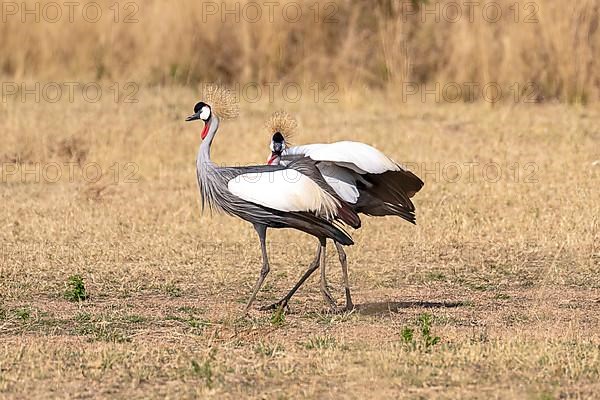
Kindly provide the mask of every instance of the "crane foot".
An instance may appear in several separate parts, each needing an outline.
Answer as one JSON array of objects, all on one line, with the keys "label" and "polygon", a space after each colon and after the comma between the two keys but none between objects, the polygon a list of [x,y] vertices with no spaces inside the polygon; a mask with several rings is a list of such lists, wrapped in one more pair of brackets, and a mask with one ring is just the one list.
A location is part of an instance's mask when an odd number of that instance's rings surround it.
[{"label": "crane foot", "polygon": [[351,302],[350,302],[346,304],[346,305],[343,309],[344,312],[351,312],[355,310],[355,305]]},{"label": "crane foot", "polygon": [[288,299],[283,299],[270,305],[261,307],[258,309],[261,311],[271,311],[281,307],[283,308],[287,311],[289,311]]},{"label": "crane foot", "polygon": [[328,303],[330,307],[333,311],[337,309],[337,303],[334,299],[326,285],[322,285],[321,290],[321,292],[326,303]]}]

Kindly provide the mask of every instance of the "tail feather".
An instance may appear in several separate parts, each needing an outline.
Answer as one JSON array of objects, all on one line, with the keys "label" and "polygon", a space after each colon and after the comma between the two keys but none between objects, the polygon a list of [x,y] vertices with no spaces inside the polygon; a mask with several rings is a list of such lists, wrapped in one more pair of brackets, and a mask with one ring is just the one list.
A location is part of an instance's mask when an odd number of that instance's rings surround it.
[{"label": "tail feather", "polygon": [[414,212],[416,208],[410,199],[424,186],[424,182],[411,172],[406,170],[399,171],[388,171],[381,174],[367,174],[362,176],[363,180],[359,186],[360,193],[359,202],[356,204],[355,211],[374,216],[396,215],[415,225],[416,219]]},{"label": "tail feather", "polygon": [[411,211],[416,210],[410,198],[414,196],[424,185],[423,181],[411,172],[404,170],[398,171],[390,171],[380,174],[368,174],[364,179],[370,183],[369,192],[376,197],[387,203],[396,204],[400,204],[405,208]]},{"label": "tail feather", "polygon": [[361,193],[359,201],[355,207],[355,211],[371,216],[384,216],[393,215],[398,216],[413,224],[416,224],[416,218],[414,212],[400,204],[397,204],[386,202],[377,197],[375,197],[368,192]]},{"label": "tail feather", "polygon": [[404,169],[400,166],[401,170],[392,172],[394,176],[397,185],[407,194],[409,198],[412,198],[415,194],[421,190],[425,183],[417,176],[413,172]]}]

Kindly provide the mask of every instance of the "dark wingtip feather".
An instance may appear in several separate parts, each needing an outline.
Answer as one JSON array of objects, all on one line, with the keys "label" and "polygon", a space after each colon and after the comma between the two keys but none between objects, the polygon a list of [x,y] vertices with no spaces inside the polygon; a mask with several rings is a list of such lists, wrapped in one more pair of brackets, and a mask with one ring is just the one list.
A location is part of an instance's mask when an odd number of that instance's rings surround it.
[{"label": "dark wingtip feather", "polygon": [[344,202],[338,210],[338,218],[348,225],[355,229],[361,228],[361,221],[358,215],[348,204]]},{"label": "dark wingtip feather", "polygon": [[401,169],[401,171],[395,171],[396,175],[402,176],[400,182],[400,186],[404,190],[409,198],[412,198],[415,194],[421,190],[425,183],[417,176],[414,173],[399,166]]}]

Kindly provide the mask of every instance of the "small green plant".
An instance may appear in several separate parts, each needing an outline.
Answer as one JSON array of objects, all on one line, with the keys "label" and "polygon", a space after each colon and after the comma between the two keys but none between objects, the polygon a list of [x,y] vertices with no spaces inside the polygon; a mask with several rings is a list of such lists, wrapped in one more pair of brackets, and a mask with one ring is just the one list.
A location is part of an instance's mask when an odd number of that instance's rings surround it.
[{"label": "small green plant", "polygon": [[86,292],[85,286],[83,278],[79,275],[73,275],[68,278],[67,284],[67,288],[64,293],[65,299],[72,302],[78,302],[86,300],[88,296]]},{"label": "small green plant", "polygon": [[438,344],[441,340],[439,336],[433,336],[431,332],[431,327],[433,318],[431,314],[424,313],[419,316],[417,320],[417,324],[421,333],[420,341],[415,338],[415,329],[410,327],[404,327],[401,333],[402,340],[405,345],[409,347],[409,349],[414,350],[418,349],[424,351],[430,351],[432,347]]},{"label": "small green plant", "polygon": [[27,308],[19,308],[14,310],[14,313],[17,318],[23,321],[28,320],[30,317],[30,310]]},{"label": "small green plant", "polygon": [[409,327],[404,327],[401,333],[402,338],[405,343],[409,344],[414,342],[414,329]]},{"label": "small green plant", "polygon": [[284,309],[280,305],[273,313],[271,317],[271,324],[278,327],[283,325],[285,322],[285,313]]},{"label": "small green plant", "polygon": [[422,338],[424,342],[426,350],[433,346],[439,343],[440,337],[431,335],[431,331],[432,315],[426,313],[420,315],[418,320],[421,327]]}]

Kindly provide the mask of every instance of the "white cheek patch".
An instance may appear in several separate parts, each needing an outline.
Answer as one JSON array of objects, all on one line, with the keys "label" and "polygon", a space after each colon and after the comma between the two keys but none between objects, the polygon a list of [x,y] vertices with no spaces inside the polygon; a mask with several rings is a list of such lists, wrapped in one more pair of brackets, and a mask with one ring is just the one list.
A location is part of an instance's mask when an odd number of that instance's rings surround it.
[{"label": "white cheek patch", "polygon": [[271,141],[270,146],[270,150],[273,151],[274,151],[274,145],[273,141]]},{"label": "white cheek patch", "polygon": [[205,106],[206,107],[203,107],[200,114],[200,118],[203,120],[208,120],[208,119],[210,116],[210,108]]}]

